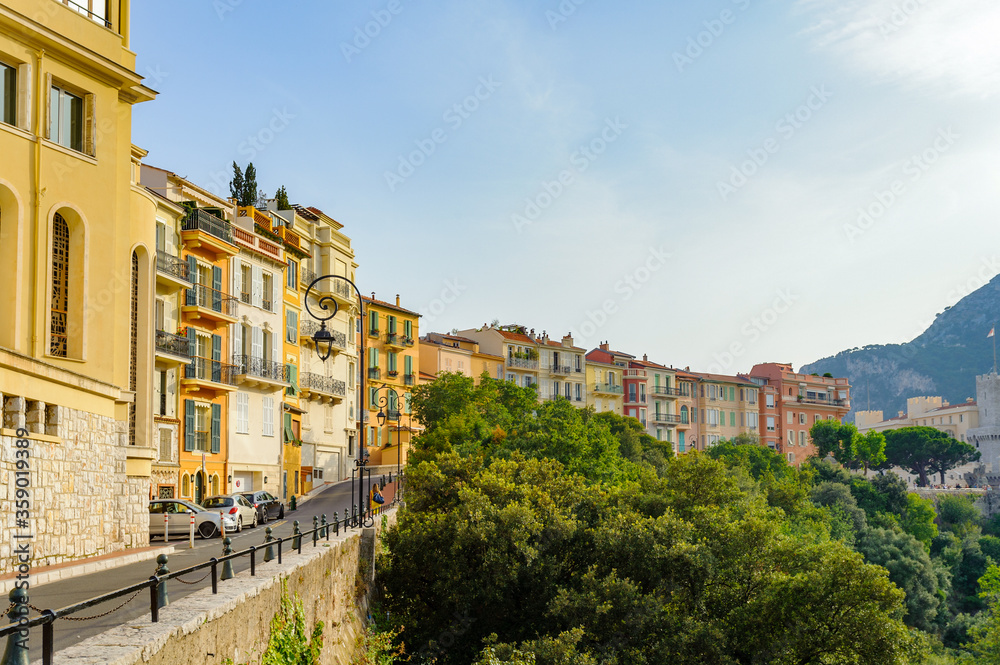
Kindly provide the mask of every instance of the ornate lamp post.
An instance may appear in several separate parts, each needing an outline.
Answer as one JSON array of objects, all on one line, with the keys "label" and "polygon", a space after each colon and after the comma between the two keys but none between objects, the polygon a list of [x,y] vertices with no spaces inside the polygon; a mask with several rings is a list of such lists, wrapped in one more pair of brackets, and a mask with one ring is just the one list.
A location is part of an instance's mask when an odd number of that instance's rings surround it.
[{"label": "ornate lamp post", "polygon": [[[320,281],[328,279],[338,279],[348,283],[354,290],[358,299],[358,319],[364,320],[363,298],[356,284],[346,277],[337,275],[324,275],[316,278],[307,287],[304,300],[306,309],[310,316],[321,323],[320,327],[312,337],[318,357],[325,362],[331,354],[334,338],[326,328],[325,322],[334,318],[338,312],[339,307],[335,299],[328,294],[317,298],[318,307],[326,314],[317,315],[310,306],[309,295]],[[368,462],[368,453],[366,444],[364,419],[366,414],[365,403],[366,375],[361,371],[359,404],[361,425],[361,434],[355,464],[359,473],[359,477],[363,479],[365,467]],[[363,482],[359,482],[358,491],[358,504],[360,512],[364,512],[365,503],[364,499]],[[359,368],[365,357],[365,336],[361,334]]]},{"label": "ornate lamp post", "polygon": [[[394,389],[384,384],[378,390],[385,389],[393,394],[395,397],[396,410],[394,414],[397,422],[397,448],[396,452],[397,460],[397,467],[396,486],[398,489],[401,485],[399,481],[401,465],[401,433],[399,423],[401,417],[399,409],[400,403],[399,393]],[[383,409],[390,404],[387,396],[379,396],[378,400],[379,410],[377,417],[380,428],[384,425],[388,417]],[[398,490],[393,494],[398,497]],[[391,446],[391,437],[389,442]]]}]

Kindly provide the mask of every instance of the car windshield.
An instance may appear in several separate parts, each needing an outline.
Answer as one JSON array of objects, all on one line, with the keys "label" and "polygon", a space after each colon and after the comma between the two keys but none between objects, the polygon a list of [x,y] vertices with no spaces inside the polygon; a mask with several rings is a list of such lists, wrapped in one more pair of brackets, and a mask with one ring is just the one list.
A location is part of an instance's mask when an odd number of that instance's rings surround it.
[{"label": "car windshield", "polygon": [[211,497],[206,499],[203,505],[207,509],[233,506],[234,500],[230,497]]},{"label": "car windshield", "polygon": [[247,494],[243,494],[242,496],[247,500],[252,503],[254,502],[254,495],[251,493]]}]

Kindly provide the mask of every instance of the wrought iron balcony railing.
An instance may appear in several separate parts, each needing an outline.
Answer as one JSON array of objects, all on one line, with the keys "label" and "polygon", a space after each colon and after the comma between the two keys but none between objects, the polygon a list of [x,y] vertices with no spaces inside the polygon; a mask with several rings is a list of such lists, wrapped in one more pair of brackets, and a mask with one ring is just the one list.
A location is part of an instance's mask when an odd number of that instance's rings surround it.
[{"label": "wrought iron balcony railing", "polygon": [[[311,339],[316,332],[320,329],[321,325],[319,322],[311,321],[305,321],[300,323],[300,336],[307,337]],[[330,330],[328,326],[327,330],[333,339],[333,346],[343,350],[347,348],[347,338],[345,333],[338,331]]]},{"label": "wrought iron balcony railing", "polygon": [[190,357],[190,342],[188,338],[172,334],[161,330],[157,330],[155,336],[155,346],[157,351],[168,353],[175,356]]},{"label": "wrought iron balcony railing", "polygon": [[508,367],[516,368],[520,369],[537,370],[539,365],[537,360],[526,359],[513,357],[508,357],[506,363]]},{"label": "wrought iron balcony railing", "polygon": [[652,421],[657,423],[680,424],[681,420],[680,416],[672,414],[655,413],[652,418]]},{"label": "wrought iron balcony railing", "polygon": [[202,307],[215,311],[227,316],[233,317],[237,317],[237,307],[238,299],[225,293],[203,285],[196,285],[187,289],[186,304]]},{"label": "wrought iron balcony railing", "polygon": [[183,222],[182,228],[184,231],[197,230],[208,233],[228,243],[233,244],[233,239],[232,226],[227,222],[204,210],[200,209],[191,209]]},{"label": "wrought iron balcony railing", "polygon": [[162,252],[157,252],[157,271],[174,277],[181,280],[190,281],[189,276],[189,267],[187,262],[175,256]]},{"label": "wrought iron balcony railing", "polygon": [[619,394],[623,394],[623,388],[621,385],[607,384],[595,384],[595,392],[608,393]]},{"label": "wrought iron balcony railing", "polygon": [[185,378],[202,380],[227,385],[236,385],[235,380],[235,366],[201,357],[193,357],[191,362],[185,368]]},{"label": "wrought iron balcony railing", "polygon": [[404,374],[404,385],[411,386],[415,385],[415,375],[411,373],[412,374]]},{"label": "wrought iron balcony railing", "polygon": [[681,396],[682,394],[681,390],[677,388],[673,388],[661,386],[655,386],[652,388],[652,392],[657,395],[676,396]]},{"label": "wrought iron balcony railing", "polygon": [[287,366],[282,363],[273,361],[267,359],[245,355],[233,355],[233,364],[236,368],[236,374],[249,375],[260,378],[283,382],[287,382]]},{"label": "wrought iron balcony railing", "polygon": [[568,365],[564,365],[554,364],[549,366],[549,371],[553,374],[566,375],[571,373],[571,367]]},{"label": "wrought iron balcony railing", "polygon": [[300,377],[299,384],[302,389],[308,389],[317,392],[344,397],[346,394],[346,382],[336,379],[313,373],[303,373]]},{"label": "wrought iron balcony railing", "polygon": [[381,379],[381,372],[380,368],[368,368],[368,379]]}]

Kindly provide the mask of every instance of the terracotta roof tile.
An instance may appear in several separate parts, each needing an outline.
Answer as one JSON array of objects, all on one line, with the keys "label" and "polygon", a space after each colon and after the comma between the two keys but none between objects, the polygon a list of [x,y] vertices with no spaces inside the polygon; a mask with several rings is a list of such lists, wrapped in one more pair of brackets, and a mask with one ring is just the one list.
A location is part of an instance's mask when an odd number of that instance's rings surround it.
[{"label": "terracotta roof tile", "polygon": [[421,314],[387,302],[363,296],[362,298],[365,303],[372,304],[419,317],[422,316]]}]

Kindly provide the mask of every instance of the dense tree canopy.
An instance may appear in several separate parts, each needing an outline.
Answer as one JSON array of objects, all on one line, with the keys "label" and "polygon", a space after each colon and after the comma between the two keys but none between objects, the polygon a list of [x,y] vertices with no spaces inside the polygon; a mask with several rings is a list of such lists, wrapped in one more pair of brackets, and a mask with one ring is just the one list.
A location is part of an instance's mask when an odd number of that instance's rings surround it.
[{"label": "dense tree canopy", "polygon": [[918,476],[920,486],[928,486],[928,473],[940,473],[942,485],[944,482],[945,472],[962,464],[979,459],[980,454],[969,444],[956,440],[945,433],[931,427],[915,426],[885,431],[886,444],[885,451],[886,460],[889,465],[900,467]]}]

